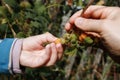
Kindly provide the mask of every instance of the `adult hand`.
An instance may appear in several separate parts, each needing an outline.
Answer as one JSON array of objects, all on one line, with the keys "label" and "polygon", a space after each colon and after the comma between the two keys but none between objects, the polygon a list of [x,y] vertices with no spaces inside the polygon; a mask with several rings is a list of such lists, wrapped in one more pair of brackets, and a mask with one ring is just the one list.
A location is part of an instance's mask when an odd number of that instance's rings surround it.
[{"label": "adult hand", "polygon": [[[57,38],[53,36],[53,35],[49,33],[45,33],[45,34],[35,36],[26,38],[23,40],[22,52],[21,53],[20,60],[20,64],[23,66],[25,66],[33,68],[44,66],[50,66],[54,64],[55,62],[61,58],[63,51],[62,45],[60,44],[55,44],[54,42]],[[51,43],[49,44],[44,47],[44,46],[42,45],[46,43]]]},{"label": "adult hand", "polygon": [[120,62],[119,57],[120,59],[120,14],[119,16],[120,12],[120,8],[118,7],[113,7],[97,6],[90,6],[85,12],[82,17],[80,15],[82,11],[79,11],[74,14],[70,19],[68,23],[67,23],[65,27],[67,29],[65,30],[70,30],[73,26],[74,25],[78,28],[86,32],[92,32],[98,34],[103,40],[103,42],[106,47],[111,53],[112,54],[110,54],[112,58],[118,62]]}]

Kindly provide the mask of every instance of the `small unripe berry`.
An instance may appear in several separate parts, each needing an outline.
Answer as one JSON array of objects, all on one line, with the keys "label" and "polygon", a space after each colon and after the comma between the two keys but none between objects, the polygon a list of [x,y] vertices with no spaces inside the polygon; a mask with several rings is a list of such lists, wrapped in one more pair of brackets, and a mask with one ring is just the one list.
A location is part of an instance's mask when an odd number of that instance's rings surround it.
[{"label": "small unripe berry", "polygon": [[23,8],[31,8],[31,4],[27,1],[23,1],[20,3],[20,7]]}]

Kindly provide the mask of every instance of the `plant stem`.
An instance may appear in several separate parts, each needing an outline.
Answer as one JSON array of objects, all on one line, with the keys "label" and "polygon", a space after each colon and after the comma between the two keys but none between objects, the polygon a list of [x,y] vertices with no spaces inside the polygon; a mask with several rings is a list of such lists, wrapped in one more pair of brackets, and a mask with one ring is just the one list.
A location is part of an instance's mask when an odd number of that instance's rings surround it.
[{"label": "plant stem", "polygon": [[81,15],[82,17],[84,13],[87,9],[94,1],[95,0],[90,0],[88,4],[86,4],[88,5],[84,7],[82,12]]},{"label": "plant stem", "polygon": [[13,10],[12,9],[9,5],[4,2],[4,0],[1,0],[3,5],[7,8],[10,14],[13,14]]},{"label": "plant stem", "polygon": [[8,22],[8,25],[11,30],[14,37],[15,39],[16,35],[16,34],[13,28],[12,29],[12,25]]}]

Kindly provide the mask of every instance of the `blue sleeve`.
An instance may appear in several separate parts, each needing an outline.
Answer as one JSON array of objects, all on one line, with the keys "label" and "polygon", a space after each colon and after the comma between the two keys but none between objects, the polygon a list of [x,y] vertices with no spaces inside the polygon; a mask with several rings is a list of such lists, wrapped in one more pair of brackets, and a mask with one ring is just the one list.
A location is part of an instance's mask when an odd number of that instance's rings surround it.
[{"label": "blue sleeve", "polygon": [[10,73],[9,70],[8,66],[9,68],[9,62],[10,58],[9,60],[10,56],[10,51],[12,44],[14,40],[15,39],[10,38],[12,39],[8,38],[3,40],[0,42],[0,73],[6,73],[4,74]]}]

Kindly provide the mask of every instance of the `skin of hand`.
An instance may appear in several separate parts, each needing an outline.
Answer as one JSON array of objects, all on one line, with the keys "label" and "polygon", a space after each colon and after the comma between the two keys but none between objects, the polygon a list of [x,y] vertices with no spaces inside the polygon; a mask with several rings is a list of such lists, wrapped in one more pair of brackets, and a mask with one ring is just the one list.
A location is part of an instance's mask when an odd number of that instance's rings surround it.
[{"label": "skin of hand", "polygon": [[[20,59],[20,65],[28,67],[35,68],[43,66],[50,66],[54,64],[56,64],[54,63],[62,57],[63,49],[61,44],[55,44],[54,42],[57,38],[53,36],[53,35],[49,33],[45,33],[45,34],[33,36],[31,37],[25,38],[23,41],[22,49]],[[43,44],[47,43],[46,42],[51,44],[47,44],[44,48]]]},{"label": "skin of hand", "polygon": [[75,26],[80,29],[86,32],[91,32],[96,34],[99,35],[102,40],[102,41],[104,45],[110,53],[110,55],[116,62],[120,63],[120,59],[119,61],[120,55],[120,8],[118,7],[114,7],[98,6],[90,6],[85,12],[81,18],[80,14],[82,13],[82,10],[81,10],[77,12],[70,18],[68,23],[66,23],[65,28],[69,31],[73,27]]}]

